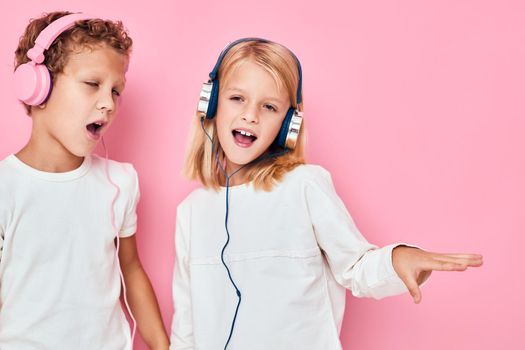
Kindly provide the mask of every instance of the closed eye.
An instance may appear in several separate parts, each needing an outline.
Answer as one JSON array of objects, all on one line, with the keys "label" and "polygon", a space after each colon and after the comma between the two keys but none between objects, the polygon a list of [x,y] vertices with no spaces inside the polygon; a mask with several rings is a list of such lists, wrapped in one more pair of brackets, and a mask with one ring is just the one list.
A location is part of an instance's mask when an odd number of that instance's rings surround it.
[{"label": "closed eye", "polygon": [[242,96],[233,95],[235,96],[231,96],[229,99],[233,101],[237,101],[242,102],[244,100]]},{"label": "closed eye", "polygon": [[[91,87],[99,87],[100,85],[100,83],[93,81],[86,81],[85,84]],[[122,94],[121,93],[120,91],[116,89],[112,89],[112,94],[118,97]]]},{"label": "closed eye", "polygon": [[277,108],[274,106],[270,104],[265,104],[264,107],[266,109],[273,112],[277,112]]}]

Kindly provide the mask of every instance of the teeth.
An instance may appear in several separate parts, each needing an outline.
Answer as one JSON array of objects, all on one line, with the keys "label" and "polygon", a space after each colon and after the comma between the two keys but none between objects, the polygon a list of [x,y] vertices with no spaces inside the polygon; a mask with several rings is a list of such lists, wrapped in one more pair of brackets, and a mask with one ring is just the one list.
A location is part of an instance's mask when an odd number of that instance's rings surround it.
[{"label": "teeth", "polygon": [[237,130],[239,133],[245,136],[253,136],[252,134],[243,130]]}]

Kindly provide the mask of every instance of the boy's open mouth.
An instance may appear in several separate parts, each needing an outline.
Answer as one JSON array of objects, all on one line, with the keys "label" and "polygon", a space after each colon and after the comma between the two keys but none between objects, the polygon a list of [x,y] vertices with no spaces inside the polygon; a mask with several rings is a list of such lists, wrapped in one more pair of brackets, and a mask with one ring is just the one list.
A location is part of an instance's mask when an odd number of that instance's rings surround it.
[{"label": "boy's open mouth", "polygon": [[257,138],[254,133],[241,129],[236,129],[232,131],[233,136],[236,143],[237,144],[242,147],[249,147]]},{"label": "boy's open mouth", "polygon": [[98,140],[100,136],[100,133],[102,129],[105,124],[105,122],[101,121],[98,121],[91,123],[86,126],[88,133],[91,137]]}]

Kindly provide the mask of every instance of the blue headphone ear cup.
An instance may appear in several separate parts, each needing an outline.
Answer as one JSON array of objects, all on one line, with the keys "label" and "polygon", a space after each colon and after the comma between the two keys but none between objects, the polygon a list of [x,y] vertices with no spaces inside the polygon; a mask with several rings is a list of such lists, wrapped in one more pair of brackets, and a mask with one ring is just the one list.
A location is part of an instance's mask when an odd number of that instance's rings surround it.
[{"label": "blue headphone ear cup", "polygon": [[277,137],[276,141],[279,146],[283,148],[286,148],[286,142],[288,134],[290,123],[294,113],[295,109],[292,107],[290,107],[287,112],[280,129]]},{"label": "blue headphone ear cup", "polygon": [[207,120],[208,119],[212,119],[214,118],[217,111],[218,100],[219,86],[219,80],[214,80],[210,97],[208,108],[206,115]]}]

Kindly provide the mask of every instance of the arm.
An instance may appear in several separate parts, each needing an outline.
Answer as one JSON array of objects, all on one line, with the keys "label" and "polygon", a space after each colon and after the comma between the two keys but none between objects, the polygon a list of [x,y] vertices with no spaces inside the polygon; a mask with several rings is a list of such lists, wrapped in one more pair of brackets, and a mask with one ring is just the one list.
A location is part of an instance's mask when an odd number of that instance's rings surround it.
[{"label": "arm", "polygon": [[335,191],[330,175],[327,171],[321,168],[313,168],[311,178],[306,181],[304,187],[305,197],[310,217],[318,244],[323,251],[334,277],[338,283],[350,290],[355,297],[372,297],[378,299],[402,293],[407,291],[406,287],[396,273],[392,265],[392,251],[396,245],[391,245],[380,248],[369,243],[359,231],[343,203]]},{"label": "arm", "polygon": [[171,350],[190,350],[194,349],[193,331],[193,323],[191,309],[190,278],[189,265],[189,246],[188,229],[185,224],[184,219],[190,215],[184,212],[183,206],[179,206],[177,213],[175,239],[175,244],[176,256],[173,277],[173,286],[172,290],[173,296],[174,314],[172,323],[171,338]]},{"label": "arm", "polygon": [[408,289],[417,304],[421,299],[421,293],[419,287],[429,276],[432,270],[457,271],[462,271],[471,266],[479,266],[483,263],[481,256],[470,254],[445,254],[429,253],[417,248],[399,244],[390,245],[380,248],[368,243],[358,230],[340,198],[336,194],[329,173],[322,170],[319,179],[306,188],[306,197],[318,243],[323,250],[336,280],[345,287],[350,289],[355,296],[370,296],[377,299],[388,296],[402,293]]},{"label": "arm", "polygon": [[135,235],[132,236],[120,238],[119,261],[126,285],[127,294],[127,298],[131,310],[137,322],[138,328],[149,349],[164,350],[168,350],[168,340],[161,317],[158,304],[152,287],[148,278],[142,266],[137,252]]}]

